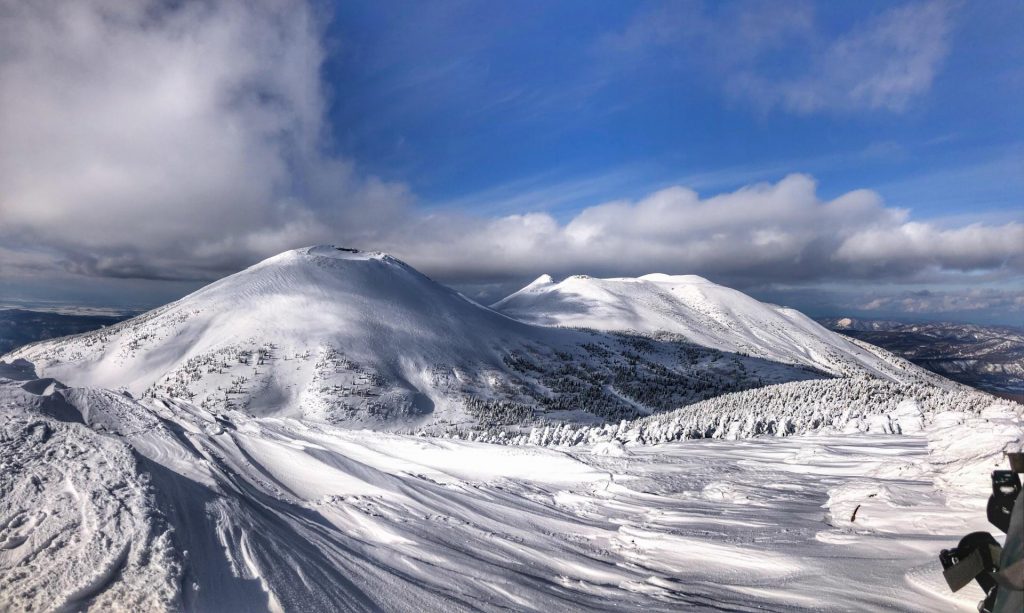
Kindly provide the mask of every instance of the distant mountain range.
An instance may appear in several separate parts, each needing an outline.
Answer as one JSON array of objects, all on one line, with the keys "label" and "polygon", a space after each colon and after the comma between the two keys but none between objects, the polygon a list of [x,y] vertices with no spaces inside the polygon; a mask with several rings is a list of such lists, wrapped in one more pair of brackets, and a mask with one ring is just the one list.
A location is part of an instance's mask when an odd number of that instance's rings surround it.
[{"label": "distant mountain range", "polygon": [[1005,326],[990,326],[956,323],[911,323],[843,317],[819,319],[824,326],[843,334],[882,347],[922,367],[958,382],[1017,400],[1024,400],[1024,329]]},{"label": "distant mountain range", "polygon": [[0,355],[20,346],[31,343],[90,331],[114,324],[126,319],[128,315],[114,316],[116,315],[71,314],[16,308],[0,308]]}]

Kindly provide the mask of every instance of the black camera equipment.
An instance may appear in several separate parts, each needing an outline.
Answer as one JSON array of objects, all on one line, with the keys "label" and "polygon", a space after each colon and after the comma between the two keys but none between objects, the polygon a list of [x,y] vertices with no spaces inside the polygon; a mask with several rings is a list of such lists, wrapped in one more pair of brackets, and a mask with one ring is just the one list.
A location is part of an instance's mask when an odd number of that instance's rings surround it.
[{"label": "black camera equipment", "polygon": [[1011,470],[998,470],[991,473],[993,492],[988,501],[987,513],[988,521],[1008,535],[1003,548],[989,532],[976,532],[966,535],[955,548],[942,550],[939,557],[944,570],[944,576],[951,590],[956,592],[974,580],[983,590],[985,597],[977,607],[981,613],[1021,613],[1024,609],[1024,497],[1020,475],[1024,470],[1024,453],[1008,453]]}]

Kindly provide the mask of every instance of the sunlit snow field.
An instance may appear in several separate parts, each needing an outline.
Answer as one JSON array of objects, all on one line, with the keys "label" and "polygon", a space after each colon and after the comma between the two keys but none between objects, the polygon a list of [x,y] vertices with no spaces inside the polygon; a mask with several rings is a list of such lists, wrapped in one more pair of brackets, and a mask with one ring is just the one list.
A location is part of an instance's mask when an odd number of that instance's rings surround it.
[{"label": "sunlit snow field", "polygon": [[[568,448],[509,446],[341,429],[282,418],[249,418],[238,412],[216,416],[184,403],[157,400],[140,403],[111,392],[74,389],[67,394],[93,429],[16,410],[4,425],[3,470],[10,487],[0,507],[0,604],[15,611],[28,605],[206,610],[610,610],[614,609],[673,610],[972,610],[980,595],[973,587],[954,597],[943,584],[936,555],[968,531],[986,528],[983,509],[990,467],[1004,443],[1020,433],[1015,416],[996,410],[982,416],[947,414],[921,435],[811,435],[731,441],[701,440],[649,446],[608,443]],[[40,381],[8,382],[4,405],[9,409],[46,396]],[[118,441],[95,432],[119,433],[141,456],[137,466]]]},{"label": "sunlit snow field", "polygon": [[[253,482],[267,476],[275,498],[316,511],[330,527],[298,521],[294,511],[279,509],[265,521],[291,523],[296,534],[316,545],[344,576],[367,575],[388,583],[393,596],[387,607],[414,608],[421,598],[439,597],[472,607],[553,610],[598,610],[624,607],[676,610],[683,604],[723,610],[867,609],[886,608],[926,611],[973,608],[981,593],[971,590],[955,601],[941,578],[936,553],[969,531],[987,527],[981,506],[951,511],[934,488],[925,464],[927,449],[924,437],[869,436],[768,438],[744,441],[697,441],[649,447],[558,450],[487,445],[361,432],[325,431],[277,421],[248,426],[264,432],[257,437],[232,431],[214,439],[217,450]],[[254,560],[258,574],[283,562],[301,565],[296,552],[266,544],[265,557]],[[374,583],[368,579],[353,591],[369,601],[381,596],[361,592]],[[849,520],[855,504],[861,504],[855,523]],[[362,566],[356,574],[342,569]]]}]

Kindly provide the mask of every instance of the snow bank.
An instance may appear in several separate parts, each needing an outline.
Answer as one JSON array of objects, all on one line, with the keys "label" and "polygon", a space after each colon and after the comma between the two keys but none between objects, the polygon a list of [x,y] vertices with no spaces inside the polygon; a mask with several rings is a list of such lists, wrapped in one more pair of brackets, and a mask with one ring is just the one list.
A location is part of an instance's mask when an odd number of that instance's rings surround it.
[{"label": "snow bank", "polygon": [[[170,526],[154,506],[147,475],[141,473],[132,449],[121,440],[99,434],[82,424],[53,418],[47,406],[71,406],[51,382],[28,379],[19,382],[0,378],[0,527],[0,609],[25,610],[157,611],[180,608],[181,554],[173,546]],[[37,389],[40,393],[27,392],[25,387]]]},{"label": "snow bank", "polygon": [[952,503],[978,509],[982,513],[991,490],[990,474],[994,470],[1008,468],[1005,452],[1024,452],[1024,425],[1018,404],[1006,403],[992,406],[979,413],[971,413],[960,410],[945,411],[934,416],[927,432],[930,462],[934,469],[936,486],[945,493]]}]

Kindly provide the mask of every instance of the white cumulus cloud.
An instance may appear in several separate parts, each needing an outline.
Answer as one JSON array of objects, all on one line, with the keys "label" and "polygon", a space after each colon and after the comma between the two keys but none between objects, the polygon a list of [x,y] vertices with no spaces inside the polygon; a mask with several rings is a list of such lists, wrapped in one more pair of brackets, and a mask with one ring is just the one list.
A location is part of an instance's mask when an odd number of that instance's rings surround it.
[{"label": "white cumulus cloud", "polygon": [[307,4],[280,0],[241,2],[184,2],[95,0],[44,2],[4,1],[0,6],[0,179],[0,233],[9,242],[58,246],[72,271],[119,275],[203,275],[200,269],[168,270],[187,253],[205,256],[187,264],[229,266],[325,232],[323,220],[362,231],[403,201],[403,188],[359,176],[349,161],[325,154],[324,96],[320,74],[324,54],[316,18]]},{"label": "white cumulus cloud", "polygon": [[1024,225],[1019,223],[946,229],[910,220],[906,210],[887,207],[880,196],[871,190],[856,190],[827,201],[819,197],[813,177],[794,173],[775,183],[762,183],[705,198],[681,185],[658,191],[636,201],[614,201],[585,208],[563,224],[547,213],[508,216],[489,220],[446,216],[410,220],[390,246],[416,263],[447,277],[525,276],[543,272],[635,275],[656,271],[673,273],[690,272],[746,283],[895,278],[907,280],[924,273],[954,274],[985,271],[1019,276],[1024,270]]}]

